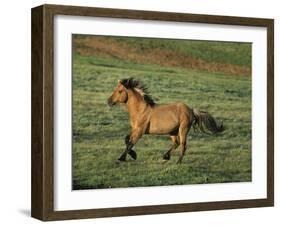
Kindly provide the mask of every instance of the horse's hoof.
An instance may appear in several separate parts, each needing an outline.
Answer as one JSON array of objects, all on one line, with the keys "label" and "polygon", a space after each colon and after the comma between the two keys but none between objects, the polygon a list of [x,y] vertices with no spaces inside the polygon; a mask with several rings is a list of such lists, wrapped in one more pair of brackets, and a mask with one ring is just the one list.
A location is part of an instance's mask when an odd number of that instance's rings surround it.
[{"label": "horse's hoof", "polygon": [[128,153],[135,161],[137,158],[137,153],[133,150],[132,150]]},{"label": "horse's hoof", "polygon": [[120,161],[126,161],[126,156],[123,155],[119,157],[121,158],[117,159]]},{"label": "horse's hoof", "polygon": [[164,160],[170,160],[170,155],[169,154],[165,154],[163,157]]},{"label": "horse's hoof", "polygon": [[179,160],[178,159],[177,164],[181,164],[182,162],[183,161]]}]

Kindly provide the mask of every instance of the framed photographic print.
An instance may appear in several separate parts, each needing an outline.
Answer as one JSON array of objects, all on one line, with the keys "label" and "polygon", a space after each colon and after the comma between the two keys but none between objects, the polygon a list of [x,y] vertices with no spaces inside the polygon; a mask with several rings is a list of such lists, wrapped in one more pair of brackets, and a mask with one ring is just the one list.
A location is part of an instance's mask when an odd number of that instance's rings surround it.
[{"label": "framed photographic print", "polygon": [[54,220],[106,217],[241,208],[274,206],[274,99],[274,20],[268,19],[188,14],[54,5],[43,5],[32,9],[32,216],[45,221]]}]

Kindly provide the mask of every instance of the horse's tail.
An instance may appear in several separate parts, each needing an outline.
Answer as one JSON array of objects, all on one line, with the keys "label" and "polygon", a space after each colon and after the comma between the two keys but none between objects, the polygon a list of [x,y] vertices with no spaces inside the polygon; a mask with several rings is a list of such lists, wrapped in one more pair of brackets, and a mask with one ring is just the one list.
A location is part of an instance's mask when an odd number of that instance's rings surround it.
[{"label": "horse's tail", "polygon": [[[207,112],[196,110],[198,109],[193,109],[193,121],[192,125],[195,132],[199,131],[198,130],[198,129],[202,132],[208,134],[214,134],[221,133],[223,130],[224,132],[224,127],[222,121],[219,126],[218,124],[214,118]],[[208,131],[210,132],[206,132],[206,130]]]}]

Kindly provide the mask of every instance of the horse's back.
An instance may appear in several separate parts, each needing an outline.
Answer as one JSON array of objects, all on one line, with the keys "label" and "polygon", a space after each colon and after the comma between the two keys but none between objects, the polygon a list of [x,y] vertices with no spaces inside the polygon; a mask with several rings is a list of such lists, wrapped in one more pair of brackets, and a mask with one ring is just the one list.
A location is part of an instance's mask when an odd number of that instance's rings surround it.
[{"label": "horse's back", "polygon": [[190,114],[191,110],[185,103],[179,102],[175,102],[177,103],[163,104],[155,105],[154,110],[155,112],[160,111],[164,113],[168,113],[166,112],[169,111],[178,114],[183,113]]}]

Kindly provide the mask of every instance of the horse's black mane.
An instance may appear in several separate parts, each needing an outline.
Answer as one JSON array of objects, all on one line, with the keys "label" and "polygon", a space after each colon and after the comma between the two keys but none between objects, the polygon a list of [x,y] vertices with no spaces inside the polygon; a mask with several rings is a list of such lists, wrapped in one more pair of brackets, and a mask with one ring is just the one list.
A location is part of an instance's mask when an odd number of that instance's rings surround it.
[{"label": "horse's black mane", "polygon": [[143,99],[144,97],[145,102],[151,106],[154,106],[156,104],[150,95],[148,90],[147,86],[146,86],[139,80],[137,80],[133,78],[129,78],[127,79],[123,79],[121,80],[121,84],[125,86],[128,89],[139,89],[142,93]]}]

